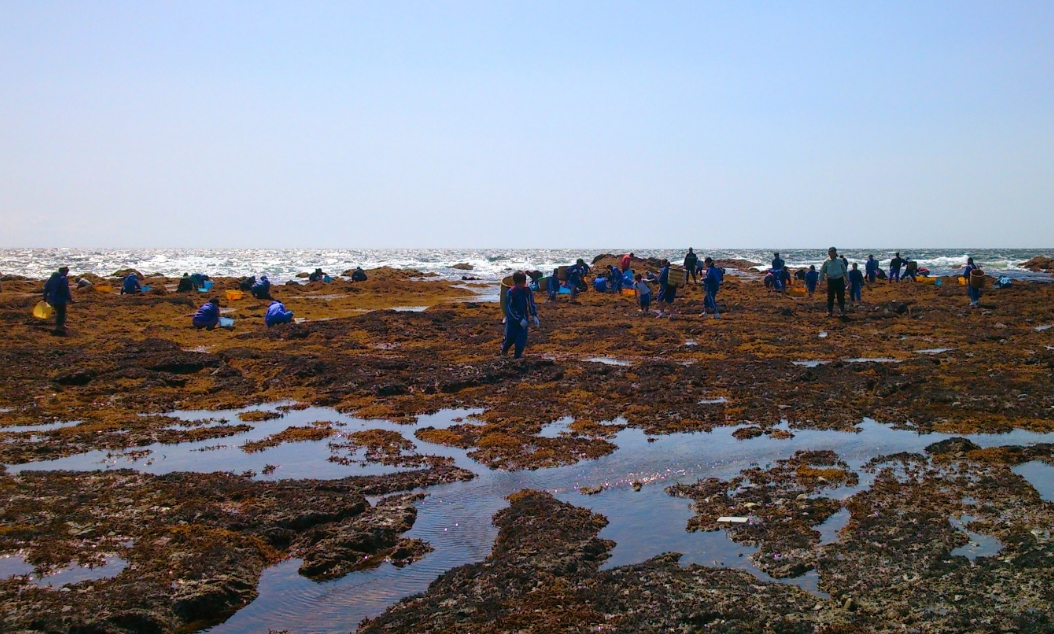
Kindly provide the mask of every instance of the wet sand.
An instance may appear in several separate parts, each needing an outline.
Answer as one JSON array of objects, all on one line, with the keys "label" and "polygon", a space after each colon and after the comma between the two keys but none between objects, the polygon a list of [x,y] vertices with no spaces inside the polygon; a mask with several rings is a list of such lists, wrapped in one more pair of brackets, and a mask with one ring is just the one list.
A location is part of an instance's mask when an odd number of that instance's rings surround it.
[{"label": "wet sand", "polygon": [[[447,562],[402,587],[427,594],[380,612],[404,595],[391,591],[367,610],[346,609],[345,632],[368,615],[365,631],[505,631],[520,628],[692,631],[709,626],[784,631],[893,631],[919,622],[936,631],[1033,630],[1051,616],[1050,478],[1054,349],[1054,285],[1015,283],[1009,290],[987,290],[980,309],[971,310],[959,285],[876,285],[845,321],[827,318],[820,299],[779,297],[748,276],[730,276],[720,295],[723,319],[699,318],[700,288],[685,288],[674,320],[638,317],[632,298],[585,292],[576,303],[543,304],[525,360],[499,359],[500,310],[460,285],[397,271],[377,271],[365,285],[346,282],[272,289],[305,322],[266,330],[261,300],[221,301],[236,328],[203,333],[190,327],[189,316],[202,298],[159,291],[138,298],[76,290],[68,338],[56,338],[29,316],[40,282],[5,282],[0,304],[6,334],[0,348],[0,461],[6,465],[0,547],[15,572],[0,580],[5,628],[62,631],[192,630],[255,611],[261,576],[284,559],[307,580],[356,579],[359,570]],[[498,516],[461,557],[443,557],[444,542],[415,536],[420,497],[492,471],[541,474],[492,491],[470,516]],[[757,466],[737,462],[732,469],[695,469],[659,481],[624,462],[647,454],[648,440],[705,437],[722,428],[731,444],[769,443]],[[1029,430],[1032,440],[930,447],[927,435],[910,449],[858,460],[841,445],[800,444],[817,432],[852,437],[866,418],[906,433],[972,434]],[[622,552],[603,526],[633,526],[646,536],[649,515],[673,502],[665,518],[685,538],[656,538],[671,549],[694,549],[691,534],[719,534],[748,569],[720,561],[662,556],[635,546]],[[113,575],[45,589],[30,578],[116,557],[128,564]],[[623,468],[561,484],[558,470],[603,463],[607,455]],[[618,512],[626,495],[648,500],[635,525]],[[712,464],[720,447],[686,441],[698,463]],[[278,403],[238,415],[217,411]],[[329,491],[340,493],[342,510],[330,510]],[[749,518],[743,523],[716,522],[722,516]],[[507,585],[526,574],[533,586]],[[157,290],[175,280],[148,280]]]}]

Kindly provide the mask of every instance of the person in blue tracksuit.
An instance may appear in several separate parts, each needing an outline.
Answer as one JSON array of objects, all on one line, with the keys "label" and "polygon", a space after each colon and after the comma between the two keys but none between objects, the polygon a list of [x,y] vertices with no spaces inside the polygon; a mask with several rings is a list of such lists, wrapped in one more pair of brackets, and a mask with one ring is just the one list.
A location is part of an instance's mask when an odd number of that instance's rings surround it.
[{"label": "person in blue tracksuit", "polygon": [[600,293],[604,293],[608,291],[609,285],[608,287],[609,278],[604,276],[599,276],[595,278],[593,284],[594,290]]},{"label": "person in blue tracksuit", "polygon": [[56,273],[52,274],[45,284],[43,291],[43,300],[53,307],[55,316],[55,326],[51,334],[58,336],[66,336],[66,314],[67,304],[74,303],[69,287],[68,278],[68,267],[62,267]]},{"label": "person in blue tracksuit", "polygon": [[520,271],[516,271],[513,276],[513,286],[507,293],[505,305],[505,314],[506,320],[504,338],[501,348],[501,355],[506,356],[510,348],[515,348],[514,358],[521,358],[527,343],[528,333],[528,318],[532,319],[536,327],[540,326],[537,315],[537,311],[531,290],[526,284],[526,275]]},{"label": "person in blue tracksuit", "polygon": [[571,301],[575,300],[578,292],[585,289],[585,278],[589,271],[589,267],[585,265],[584,260],[578,259],[575,265],[567,268],[567,284],[571,291]]},{"label": "person in blue tracksuit", "polygon": [[261,299],[271,299],[269,292],[271,285],[266,275],[263,275],[256,283],[251,286],[250,292],[254,298]]},{"label": "person in blue tracksuit", "polygon": [[278,325],[292,322],[294,314],[292,311],[288,311],[282,302],[275,300],[269,306],[264,316],[265,325],[269,328]]},{"label": "person in blue tracksuit", "polygon": [[872,254],[870,254],[865,264],[865,276],[868,282],[869,283],[873,284],[876,280],[879,268],[879,264]]},{"label": "person in blue tracksuit", "polygon": [[707,310],[711,310],[714,318],[720,318],[720,312],[716,300],[716,296],[723,280],[724,272],[721,268],[717,267],[711,257],[706,257],[704,261],[706,272],[703,278],[703,283],[705,291],[703,306],[703,315],[705,315]]},{"label": "person in blue tracksuit", "polygon": [[779,252],[775,252],[773,260],[771,261],[772,285],[773,289],[782,293],[786,293],[786,285],[784,281],[784,274],[785,262],[780,256]]},{"label": "person in blue tracksuit", "polygon": [[972,257],[969,257],[966,265],[961,275],[965,278],[967,294],[969,298],[971,308],[975,308],[978,306],[981,294],[981,288],[975,288],[971,282],[971,272],[980,268],[975,265]]},{"label": "person in blue tracksuit", "polygon": [[901,269],[905,261],[901,257],[899,252],[896,252],[894,258],[890,261],[889,266],[888,281],[891,283],[900,281],[901,275]]},{"label": "person in blue tracksuit", "polygon": [[133,273],[128,275],[124,278],[120,294],[134,294],[141,293],[142,289],[137,275]]},{"label": "person in blue tracksuit", "polygon": [[608,285],[612,293],[617,294],[621,292],[623,285],[623,275],[620,269],[616,266],[611,266],[610,269]]},{"label": "person in blue tracksuit", "polygon": [[559,272],[555,267],[547,282],[547,302],[555,302],[560,287]]},{"label": "person in blue tracksuit", "polygon": [[197,310],[192,319],[192,323],[195,328],[211,330],[217,326],[220,316],[219,300],[215,298],[211,298]]},{"label": "person in blue tracksuit", "polygon": [[809,299],[812,298],[819,280],[819,274],[814,265],[810,265],[808,272],[805,273],[805,279],[804,279]]},{"label": "person in blue tracksuit", "polygon": [[848,274],[848,278],[850,285],[850,302],[862,302],[861,290],[864,283],[864,278],[863,274],[858,268],[858,264],[854,261]]}]

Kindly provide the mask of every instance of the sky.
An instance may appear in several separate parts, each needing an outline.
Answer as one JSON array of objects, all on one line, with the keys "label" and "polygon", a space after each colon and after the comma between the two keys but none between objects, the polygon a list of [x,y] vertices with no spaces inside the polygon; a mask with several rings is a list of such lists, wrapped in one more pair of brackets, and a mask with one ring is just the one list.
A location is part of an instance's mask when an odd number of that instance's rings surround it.
[{"label": "sky", "polygon": [[0,247],[201,247],[320,248],[447,247],[562,248],[627,246],[642,248],[824,247],[1052,247],[1054,239],[1054,3],[1021,1],[879,2],[589,2],[219,2],[0,1]]}]

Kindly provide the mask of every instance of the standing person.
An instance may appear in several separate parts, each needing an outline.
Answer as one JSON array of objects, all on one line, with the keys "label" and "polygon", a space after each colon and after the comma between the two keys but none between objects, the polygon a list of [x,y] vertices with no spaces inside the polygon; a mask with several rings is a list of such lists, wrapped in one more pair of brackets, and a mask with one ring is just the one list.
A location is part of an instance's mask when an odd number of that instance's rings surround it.
[{"label": "standing person", "polygon": [[716,266],[712,258],[708,256],[704,260],[706,271],[703,281],[705,292],[703,307],[703,316],[708,309],[712,311],[714,318],[720,318],[720,312],[716,300],[716,296],[723,280],[723,270]]},{"label": "standing person", "polygon": [[120,294],[134,294],[141,293],[142,289],[139,280],[138,275],[134,273],[131,273],[124,278]]},{"label": "standing person", "polygon": [[522,271],[518,271],[513,274],[513,287],[509,289],[506,298],[506,319],[504,339],[501,348],[501,355],[506,356],[510,348],[515,347],[514,358],[521,358],[527,343],[528,333],[528,317],[532,318],[536,327],[540,326],[537,315],[537,311],[531,290],[526,284],[526,276]]},{"label": "standing person", "polygon": [[551,302],[555,302],[560,288],[559,273],[558,269],[554,268],[552,273],[547,282],[547,303]]},{"label": "standing person", "polygon": [[868,283],[872,284],[875,283],[879,267],[878,261],[874,258],[873,254],[869,254],[868,259],[865,264],[865,273]]},{"label": "standing person", "polygon": [[858,264],[854,261],[848,273],[848,278],[850,285],[850,302],[862,302],[861,290],[864,283],[864,278],[863,274],[858,268]]},{"label": "standing person", "polygon": [[631,266],[634,253],[630,252],[621,256],[620,261],[620,267],[623,273],[629,271]]},{"label": "standing person", "polygon": [[819,278],[819,274],[814,265],[810,265],[808,272],[805,273],[805,278],[804,280],[808,295],[809,298],[812,298],[816,288]]},{"label": "standing person", "polygon": [[659,274],[658,283],[661,289],[661,294],[659,298],[660,308],[659,318],[666,317],[672,319],[674,314],[674,302],[676,298],[677,286],[669,284],[670,262],[664,259],[662,262],[663,266]]},{"label": "standing person", "polygon": [[888,281],[891,283],[900,281],[901,273],[901,268],[904,262],[901,257],[899,252],[896,252],[894,258],[890,261],[889,268]]},{"label": "standing person", "polygon": [[53,307],[55,315],[55,327],[51,334],[58,336],[66,336],[67,332],[65,327],[67,312],[67,304],[74,303],[69,287],[68,278],[68,267],[63,266],[56,273],[52,274],[45,284],[43,291],[43,300]]},{"label": "standing person", "polygon": [[967,292],[970,302],[970,307],[974,308],[978,307],[982,289],[974,287],[971,281],[971,272],[980,268],[975,265],[973,258],[969,257],[966,265],[961,275],[965,278]]},{"label": "standing person", "polygon": [[918,268],[917,262],[910,259],[911,258],[905,258],[905,272],[904,279],[907,280],[909,279],[913,282],[917,281],[916,277]]},{"label": "standing person", "polygon": [[651,289],[647,283],[640,274],[636,274],[634,278],[635,281],[633,286],[637,296],[642,317],[647,316],[651,302]]},{"label": "standing person", "polygon": [[784,282],[784,278],[783,271],[785,266],[785,262],[780,256],[780,252],[774,252],[774,257],[771,263],[771,270],[773,277],[772,279],[773,289],[785,294],[786,290],[786,286]]},{"label": "standing person", "polygon": [[621,292],[623,284],[623,274],[619,267],[611,266],[609,274],[609,287],[612,293],[617,294]]},{"label": "standing person", "polygon": [[833,316],[833,307],[836,296],[842,317],[846,316],[845,303],[845,295],[847,276],[845,264],[839,257],[835,247],[831,247],[828,252],[829,257],[823,264],[819,272],[820,280],[827,279],[827,311],[828,317]]},{"label": "standing person", "polygon": [[686,271],[686,283],[687,281],[687,276],[691,276],[693,283],[698,282],[697,274],[698,256],[694,253],[693,248],[689,248],[684,260],[683,265]]}]

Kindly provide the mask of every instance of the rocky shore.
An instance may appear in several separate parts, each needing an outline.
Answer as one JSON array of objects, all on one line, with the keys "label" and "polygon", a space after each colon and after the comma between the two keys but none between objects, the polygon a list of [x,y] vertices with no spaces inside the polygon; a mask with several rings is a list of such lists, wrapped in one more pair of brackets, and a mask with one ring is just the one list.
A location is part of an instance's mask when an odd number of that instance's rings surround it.
[{"label": "rocky shore", "polygon": [[[205,332],[190,327],[190,314],[207,295],[173,293],[176,280],[155,278],[143,297],[75,289],[67,338],[57,338],[29,314],[43,287],[40,280],[7,280],[0,295],[0,382],[0,464],[16,465],[95,451],[130,452],[152,444],[226,438],[253,428],[261,417],[173,426],[174,410],[218,410],[279,401],[329,407],[360,418],[407,422],[449,407],[479,411],[456,424],[404,434],[377,429],[340,436],[324,424],[291,427],[242,448],[247,453],[307,440],[332,439],[347,458],[409,469],[399,474],[340,479],[261,481],[251,473],[179,473],[157,476],[127,470],[0,473],[0,555],[18,554],[40,574],[114,555],[128,563],[116,577],[54,589],[36,586],[23,574],[0,579],[3,631],[62,632],[191,631],[222,620],[253,599],[262,569],[286,557],[302,559],[302,576],[332,579],[384,561],[413,565],[431,546],[401,536],[414,525],[419,492],[473,475],[421,450],[419,441],[462,448],[480,465],[503,470],[542,469],[599,458],[616,450],[612,437],[627,426],[655,435],[737,426],[736,438],[789,437],[809,429],[851,430],[865,418],[920,432],[1054,432],[1054,284],[1023,283],[987,292],[973,311],[957,282],[871,286],[846,320],[828,319],[821,297],[779,297],[748,273],[729,276],[719,296],[724,319],[700,318],[701,288],[685,287],[674,320],[639,317],[632,297],[584,293],[576,303],[539,304],[542,327],[533,331],[525,360],[500,359],[501,315],[496,303],[477,301],[473,290],[411,271],[377,270],[363,284],[346,281],[275,286],[271,293],[305,321],[267,330],[262,323],[267,301],[225,299],[237,280],[217,279],[214,291],[235,328]],[[537,491],[524,491],[494,518],[500,534],[487,561],[447,572],[423,595],[407,599],[362,626],[362,631],[845,631],[1050,631],[1054,554],[1048,541],[1054,507],[1010,468],[1031,461],[1054,463],[1049,446],[980,448],[964,440],[908,455],[892,455],[855,470],[834,451],[812,450],[726,478],[645,490],[641,495],[673,495],[694,501],[688,531],[726,530],[735,542],[754,547],[755,565],[778,579],[818,570],[823,597],[739,571],[678,563],[676,554],[600,572],[612,544],[597,537],[605,518]],[[948,520],[970,515],[969,529],[1000,540],[1000,557],[950,555],[970,539]],[[845,510],[850,516],[837,541],[822,544],[816,526]],[[565,434],[541,435],[544,426],[570,418]],[[846,498],[829,495],[863,481],[870,485]],[[732,526],[716,523],[722,515],[752,518]]]}]

